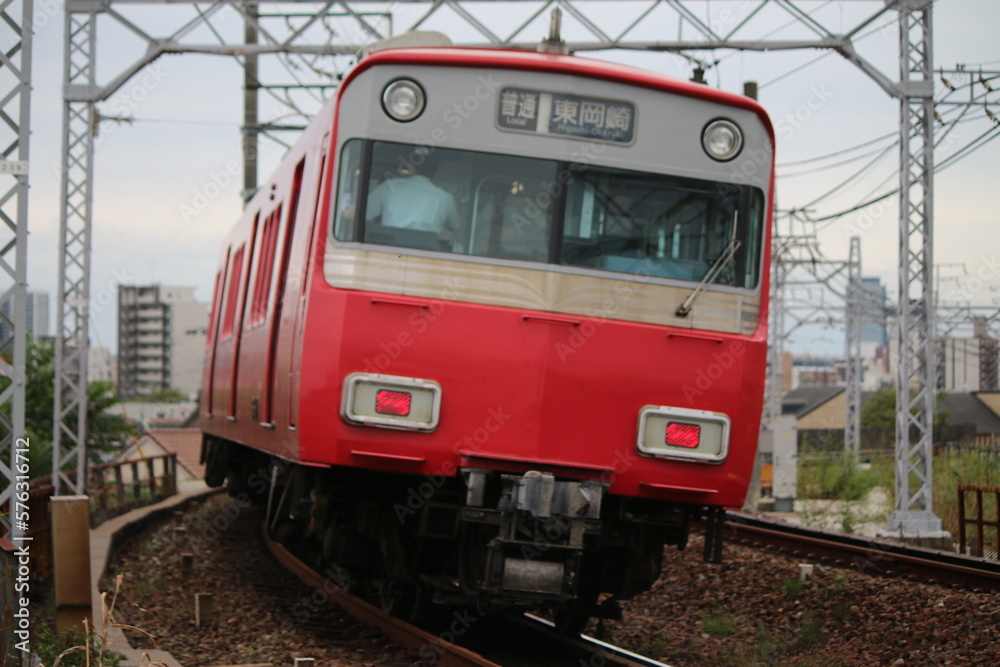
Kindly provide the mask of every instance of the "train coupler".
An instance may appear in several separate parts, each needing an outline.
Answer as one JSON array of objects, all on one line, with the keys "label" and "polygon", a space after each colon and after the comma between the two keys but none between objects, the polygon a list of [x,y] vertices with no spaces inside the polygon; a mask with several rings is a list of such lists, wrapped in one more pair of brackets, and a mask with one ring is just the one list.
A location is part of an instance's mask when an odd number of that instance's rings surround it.
[{"label": "train coupler", "polygon": [[495,509],[483,507],[489,471],[471,470],[465,472],[467,487],[466,507],[462,515],[465,521],[497,525],[498,532],[486,546],[483,589],[495,595],[531,597],[541,600],[567,600],[576,596],[585,535],[601,533],[600,513],[602,503],[608,484],[592,481],[557,481],[551,473],[530,471],[522,475],[500,475],[500,492]]}]

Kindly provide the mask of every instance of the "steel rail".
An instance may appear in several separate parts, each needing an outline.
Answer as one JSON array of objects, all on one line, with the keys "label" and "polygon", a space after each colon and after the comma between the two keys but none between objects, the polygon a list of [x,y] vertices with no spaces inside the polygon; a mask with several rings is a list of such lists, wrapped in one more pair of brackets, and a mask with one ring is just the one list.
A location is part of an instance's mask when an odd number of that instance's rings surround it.
[{"label": "steel rail", "polygon": [[265,526],[262,522],[262,540],[281,565],[307,585],[328,594],[331,600],[359,621],[382,631],[391,639],[423,655],[432,652],[434,664],[449,667],[501,667],[474,652],[446,641],[399,619],[388,615],[373,605],[348,593],[325,577],[308,566],[281,545],[271,540],[267,534]]},{"label": "steel rail", "polygon": [[940,582],[984,589],[1000,589],[1000,562],[966,556],[928,548],[904,545],[880,539],[859,537],[773,521],[730,511],[726,516],[727,536],[746,542],[760,542],[799,553],[814,554],[848,564],[860,571],[878,574],[903,574]]},{"label": "steel rail", "polygon": [[561,644],[569,649],[590,655],[594,658],[585,662],[581,659],[580,665],[598,664],[613,667],[670,667],[665,664],[587,635],[567,635],[558,632],[552,622],[528,613],[518,616],[505,616],[504,621],[515,625],[520,629],[536,633],[548,640]]}]

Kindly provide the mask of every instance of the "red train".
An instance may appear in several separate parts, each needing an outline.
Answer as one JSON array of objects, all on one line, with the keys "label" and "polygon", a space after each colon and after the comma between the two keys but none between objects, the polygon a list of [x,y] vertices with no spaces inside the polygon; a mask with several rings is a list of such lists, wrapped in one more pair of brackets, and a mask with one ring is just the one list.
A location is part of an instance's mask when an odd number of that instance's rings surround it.
[{"label": "red train", "polygon": [[615,601],[648,589],[660,572],[664,544],[685,547],[692,518],[707,518],[706,559],[720,557],[722,508],[742,505],[755,458],[764,382],[774,137],[766,112],[751,99],[632,68],[565,55],[440,47],[387,49],[368,54],[353,69],[226,238],[215,280],[201,403],[207,482],[264,499],[271,533],[285,542],[311,546],[354,579],[376,586],[386,607],[397,608],[420,597],[504,607],[552,606],[567,626],[612,610]]}]

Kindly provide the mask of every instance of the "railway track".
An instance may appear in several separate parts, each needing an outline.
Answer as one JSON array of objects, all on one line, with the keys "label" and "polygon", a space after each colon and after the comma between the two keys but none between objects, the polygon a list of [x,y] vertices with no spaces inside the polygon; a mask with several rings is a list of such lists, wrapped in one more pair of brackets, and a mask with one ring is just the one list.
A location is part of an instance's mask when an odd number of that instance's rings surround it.
[{"label": "railway track", "polygon": [[[159,527],[145,542],[130,547],[120,560],[135,604],[122,604],[123,622],[145,628],[160,638],[152,646],[137,636],[138,647],[170,650],[182,664],[246,664],[251,657],[258,663],[288,664],[289,656],[313,656],[319,664],[375,664],[388,666],[446,664],[495,664],[511,667],[660,664],[589,640],[556,636],[542,621],[530,617],[478,618],[455,640],[473,655],[462,661],[444,655],[447,624],[421,624],[424,633],[406,641],[343,610],[331,582],[311,573],[311,585],[301,584],[299,575],[282,568],[261,544],[260,515],[248,509],[239,513],[230,499],[219,496],[182,519],[188,537],[178,542],[177,525]],[[730,551],[728,572],[702,564],[698,548],[672,557],[673,566],[648,606],[625,610],[639,622],[606,622],[600,637],[645,653],[671,621],[676,624],[676,643],[652,649],[663,660],[685,662],[687,655],[702,655],[710,665],[723,645],[723,636],[704,642],[703,619],[718,612],[711,601],[723,586],[742,602],[725,608],[732,618],[772,619],[767,636],[780,638],[791,651],[799,640],[797,609],[830,621],[835,614],[823,605],[831,600],[868,601],[850,613],[850,620],[826,627],[838,646],[856,642],[872,651],[869,664],[892,662],[895,644],[918,648],[945,661],[970,665],[970,655],[995,655],[979,627],[995,618],[994,586],[981,591],[962,590],[974,583],[966,574],[952,590],[918,585],[907,578],[899,557],[907,554],[865,541],[828,534],[835,541],[861,542],[853,552],[837,557],[813,539],[803,542],[789,531],[815,536],[820,533],[736,515],[730,518]],[[838,559],[856,572],[843,575],[820,571],[817,584],[801,592],[777,594],[785,613],[773,619],[776,592],[800,556],[815,561]],[[190,618],[193,592],[213,591],[217,616],[203,629],[195,629]],[[900,614],[906,627],[933,629],[935,640],[914,644],[914,637],[898,633],[885,619]],[[755,546],[766,543],[797,555],[793,559],[775,554],[771,564]],[[180,555],[195,551],[196,565],[186,576],[177,570]],[[942,583],[946,578],[937,572],[919,576]],[[753,649],[730,642],[728,650],[745,652]],[[888,637],[875,651],[872,637]],[[386,620],[393,627],[406,627],[394,618]],[[218,521],[224,516],[232,519],[224,529]],[[372,617],[382,616],[380,609],[369,607]],[[910,612],[923,609],[931,618]],[[864,569],[876,578],[857,575]]]},{"label": "railway track", "polygon": [[[436,634],[384,613],[381,609],[335,585],[325,576],[301,561],[291,552],[269,538],[262,529],[262,539],[279,563],[306,585],[325,592],[331,600],[360,622],[377,629],[391,639],[418,656],[417,665],[441,665],[447,667],[486,667],[546,665],[599,665],[611,667],[668,667],[663,664],[588,636],[569,636],[558,633],[552,623],[533,615],[502,615],[480,619],[456,613],[450,628]],[[472,623],[479,623],[475,633],[469,633],[469,639],[473,645],[485,647],[482,654],[449,640],[445,637],[462,637]],[[501,664],[488,657],[498,649],[493,645],[497,638],[505,647]],[[517,636],[519,645],[513,658],[509,652],[511,635]]]},{"label": "railway track", "polygon": [[862,572],[877,574],[911,576],[926,581],[934,581],[987,590],[1000,589],[1000,563],[979,558],[969,557],[943,551],[912,546],[876,539],[864,538],[767,520],[745,514],[729,512],[726,517],[727,539],[749,544],[763,544],[814,558],[831,560],[852,566]]}]

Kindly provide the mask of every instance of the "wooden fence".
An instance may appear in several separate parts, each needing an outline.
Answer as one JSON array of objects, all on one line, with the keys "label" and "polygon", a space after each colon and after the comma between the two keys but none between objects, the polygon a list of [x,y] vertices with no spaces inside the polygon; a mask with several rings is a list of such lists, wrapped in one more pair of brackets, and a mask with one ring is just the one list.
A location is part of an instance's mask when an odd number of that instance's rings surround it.
[{"label": "wooden fence", "polygon": [[[91,528],[95,527],[107,520],[138,507],[154,503],[176,493],[176,453],[159,456],[93,466],[88,471],[88,484],[87,491],[91,499]],[[47,579],[53,572],[51,521],[49,502],[54,493],[51,477],[32,480],[29,490],[28,508],[30,519],[29,535],[32,539],[32,574],[39,579]]]}]

